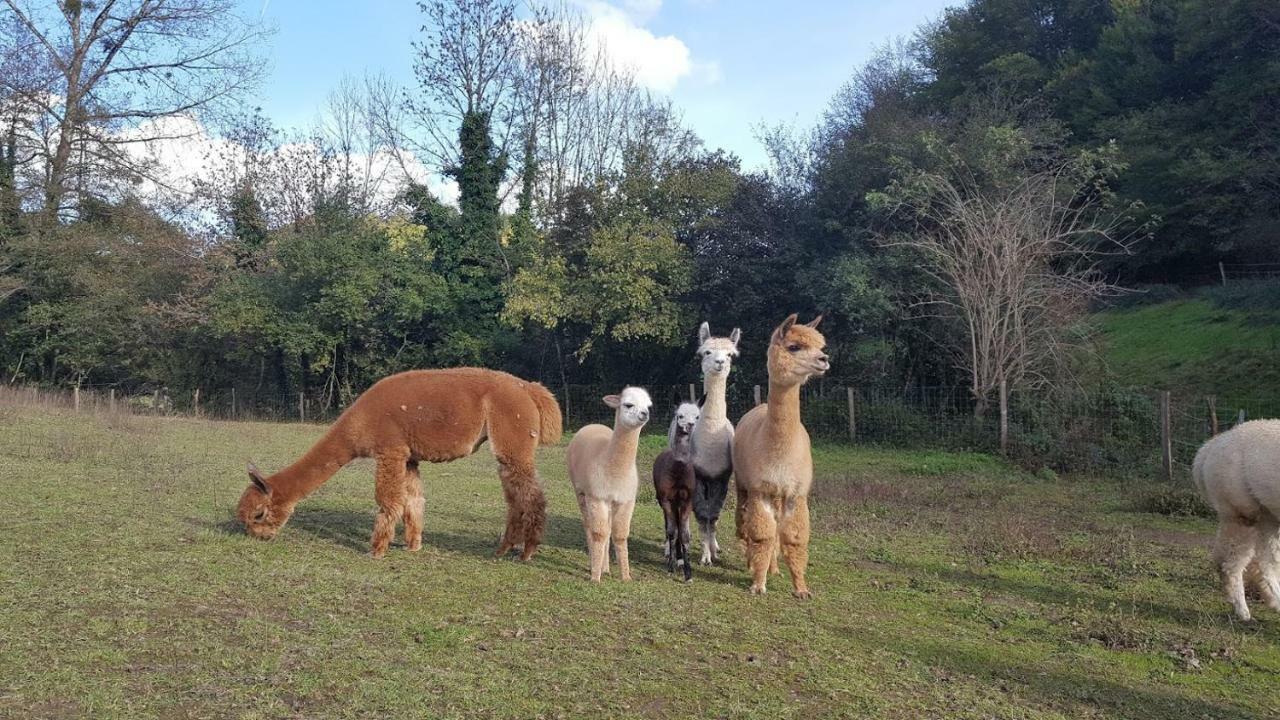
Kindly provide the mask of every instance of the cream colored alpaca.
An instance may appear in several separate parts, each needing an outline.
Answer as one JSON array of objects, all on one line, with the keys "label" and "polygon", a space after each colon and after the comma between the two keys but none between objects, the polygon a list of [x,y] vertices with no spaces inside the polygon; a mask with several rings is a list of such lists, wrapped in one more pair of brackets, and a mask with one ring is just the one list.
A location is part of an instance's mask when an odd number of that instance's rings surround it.
[{"label": "cream colored alpaca", "polygon": [[1260,595],[1269,607],[1280,611],[1280,420],[1258,420],[1244,423],[1207,441],[1196,454],[1193,464],[1193,479],[1200,493],[1218,514],[1220,524],[1213,557],[1226,594],[1240,620],[1249,622],[1252,617],[1245,598],[1245,579],[1255,580]]},{"label": "cream colored alpaca", "polygon": [[810,526],[807,500],[812,480],[812,461],[809,437],[800,420],[800,388],[810,377],[821,376],[830,368],[823,337],[815,328],[822,316],[805,325],[797,325],[795,313],[774,330],[768,350],[769,401],[752,409],[738,422],[733,445],[733,463],[737,493],[736,526],[752,577],[751,594],[765,594],[767,575],[775,566],[779,548],[792,576],[794,596],[804,599],[812,597],[805,580]]},{"label": "cream colored alpaca", "polygon": [[647,392],[640,388],[628,387],[619,395],[605,396],[604,403],[616,411],[614,429],[598,424],[586,425],[576,433],[567,448],[568,475],[575,492],[582,515],[590,559],[590,578],[597,583],[603,574],[608,572],[608,539],[612,538],[622,581],[631,580],[627,545],[638,486],[636,455],[640,431],[648,421],[652,402]]}]

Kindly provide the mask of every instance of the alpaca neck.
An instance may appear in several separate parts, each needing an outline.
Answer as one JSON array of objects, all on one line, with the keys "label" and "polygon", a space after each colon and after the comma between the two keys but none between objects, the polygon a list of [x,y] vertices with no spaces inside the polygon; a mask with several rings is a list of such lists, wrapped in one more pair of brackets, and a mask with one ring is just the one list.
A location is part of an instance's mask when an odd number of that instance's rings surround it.
[{"label": "alpaca neck", "polygon": [[767,400],[767,420],[770,430],[776,435],[789,434],[801,426],[800,411],[800,384],[781,384],[771,379],[769,385],[769,394]]},{"label": "alpaca neck", "polygon": [[689,436],[683,436],[670,445],[673,458],[678,462],[691,462],[693,454]]},{"label": "alpaca neck", "polygon": [[704,388],[705,398],[700,414],[700,421],[710,421],[714,424],[727,419],[726,394],[727,374],[709,374],[704,374]]},{"label": "alpaca neck", "polygon": [[327,481],[342,467],[351,461],[356,455],[345,438],[338,433],[339,427],[336,423],[333,428],[294,463],[274,474],[267,481],[272,491],[273,501],[277,504],[293,504],[305,497]]},{"label": "alpaca neck", "polygon": [[615,426],[614,430],[605,453],[604,458],[606,472],[609,477],[618,477],[623,473],[634,470],[639,437],[641,428],[622,429]]}]

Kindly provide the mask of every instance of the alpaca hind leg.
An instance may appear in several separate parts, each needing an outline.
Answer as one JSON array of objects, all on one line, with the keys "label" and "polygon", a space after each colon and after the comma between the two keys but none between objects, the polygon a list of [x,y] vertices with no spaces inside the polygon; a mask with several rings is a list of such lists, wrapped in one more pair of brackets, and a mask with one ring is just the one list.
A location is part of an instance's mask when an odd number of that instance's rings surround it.
[{"label": "alpaca hind leg", "polygon": [[743,522],[738,531],[745,536],[745,552],[748,568],[752,575],[751,594],[762,594],[766,592],[767,576],[770,560],[777,534],[777,521],[774,515],[773,505],[768,499],[752,495],[746,499]]},{"label": "alpaca hind leg", "polygon": [[499,458],[499,473],[507,506],[507,524],[496,556],[502,556],[515,547],[521,547],[520,560],[529,560],[541,543],[545,522],[546,499],[532,463],[518,462]]},{"label": "alpaca hind leg", "polygon": [[1214,559],[1225,594],[1233,607],[1237,618],[1249,622],[1252,618],[1246,602],[1243,575],[1253,558],[1256,547],[1256,529],[1242,518],[1223,518],[1220,524],[1214,555]]},{"label": "alpaca hind leg", "polygon": [[404,527],[404,535],[407,551],[420,551],[422,544],[423,520],[425,503],[418,463],[412,461],[406,464],[405,480],[406,498],[403,517]]},{"label": "alpaca hind leg", "polygon": [[622,503],[613,503],[611,509],[611,532],[613,545],[620,571],[620,579],[624,581],[632,580],[629,563],[628,542],[632,517],[635,505],[634,501]]},{"label": "alpaca hind leg", "polygon": [[1258,565],[1259,575],[1258,585],[1260,594],[1268,606],[1275,610],[1280,610],[1280,522],[1268,513],[1258,525],[1255,559]]},{"label": "alpaca hind leg", "polygon": [[405,478],[406,458],[401,456],[384,455],[377,458],[375,485],[375,499],[379,509],[375,519],[374,528],[371,539],[371,557],[378,558],[384,556],[394,536],[396,526],[404,512],[406,497]]},{"label": "alpaca hind leg", "polygon": [[710,521],[699,518],[699,524],[701,539],[701,556],[700,563],[705,566],[712,565],[713,561],[712,540],[712,531]]},{"label": "alpaca hind leg", "polygon": [[807,567],[810,520],[806,497],[797,497],[783,506],[779,526],[778,539],[781,546],[781,552],[792,578],[794,596],[801,599],[807,599],[813,596],[807,585],[805,576]]}]

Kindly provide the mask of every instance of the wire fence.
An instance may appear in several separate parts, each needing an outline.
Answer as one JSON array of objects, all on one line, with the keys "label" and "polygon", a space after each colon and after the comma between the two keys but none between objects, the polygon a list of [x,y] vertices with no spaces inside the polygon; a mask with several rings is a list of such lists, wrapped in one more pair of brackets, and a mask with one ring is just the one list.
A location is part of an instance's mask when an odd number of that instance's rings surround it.
[{"label": "wire fence", "polygon": [[[1186,476],[1197,448],[1210,436],[1249,419],[1280,416],[1280,397],[1262,397],[1219,401],[1216,397],[1138,388],[1109,388],[1062,397],[1014,395],[1009,407],[1007,454],[1027,465],[1065,471],[1120,472],[1172,477]],[[909,387],[859,386],[833,379],[807,384],[802,391],[802,422],[816,442],[957,451],[999,452],[999,417],[994,407],[978,418],[971,398],[964,387]],[[0,405],[36,405],[82,413],[127,413],[135,415],[198,417],[219,420],[328,423],[344,409],[306,394],[254,394],[234,389],[172,394],[162,390],[127,395],[112,388],[83,388],[64,390],[0,386]],[[572,384],[555,388],[569,433],[588,423],[612,424],[613,412],[601,398],[622,388],[613,386]],[[648,387],[656,405],[649,431],[664,435],[677,398],[696,398],[702,390],[697,384]],[[759,402],[767,402],[767,387],[732,382],[725,391],[729,418],[735,422]]]}]

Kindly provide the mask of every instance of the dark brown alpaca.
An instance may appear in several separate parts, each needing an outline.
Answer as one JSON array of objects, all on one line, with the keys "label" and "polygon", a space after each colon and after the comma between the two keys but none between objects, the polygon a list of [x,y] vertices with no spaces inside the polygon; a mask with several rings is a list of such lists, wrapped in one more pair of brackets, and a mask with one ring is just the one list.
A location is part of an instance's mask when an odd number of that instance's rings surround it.
[{"label": "dark brown alpaca", "polygon": [[240,497],[237,515],[251,536],[269,540],[285,525],[297,503],[353,459],[369,457],[376,459],[375,494],[378,509],[371,541],[371,556],[382,557],[393,539],[397,522],[404,520],[406,548],[412,552],[421,548],[424,501],[418,468],[419,462],[446,462],[472,455],[486,439],[491,440],[508,509],[507,524],[496,554],[500,556],[519,546],[522,560],[530,558],[540,544],[545,523],[545,498],[533,463],[536,446],[558,443],[562,430],[561,411],[553,395],[543,386],[501,372],[476,368],[408,371],[382,379],[360,396],[301,459],[267,478],[250,465],[251,484]]},{"label": "dark brown alpaca", "polygon": [[697,479],[694,467],[691,434],[699,416],[699,406],[692,402],[680,402],[677,397],[673,419],[668,433],[669,447],[660,453],[654,461],[653,476],[656,498],[664,514],[665,532],[664,554],[666,558],[668,571],[673,573],[676,563],[681,563],[685,581],[691,580],[691,564],[688,557],[689,539],[689,518],[692,511]]}]

